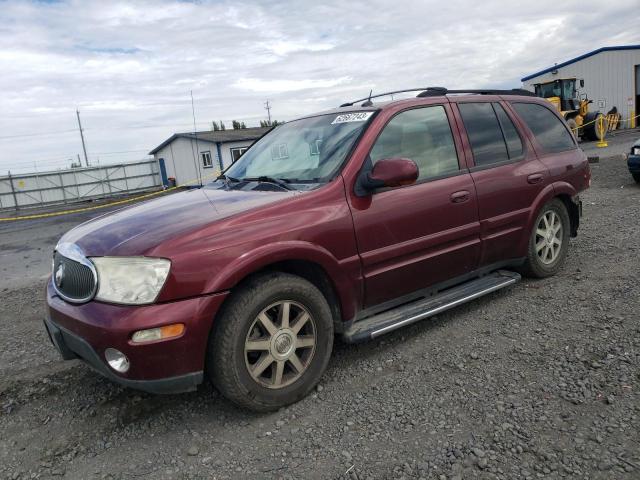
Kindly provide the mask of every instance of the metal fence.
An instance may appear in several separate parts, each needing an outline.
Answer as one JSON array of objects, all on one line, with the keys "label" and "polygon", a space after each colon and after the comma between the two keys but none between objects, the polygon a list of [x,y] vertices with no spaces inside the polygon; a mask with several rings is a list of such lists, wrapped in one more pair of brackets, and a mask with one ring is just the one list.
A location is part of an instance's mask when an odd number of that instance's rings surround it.
[{"label": "metal fence", "polygon": [[46,172],[4,176],[0,177],[0,210],[11,209],[17,209],[70,203],[158,189],[162,186],[156,160],[143,160],[145,161]]}]

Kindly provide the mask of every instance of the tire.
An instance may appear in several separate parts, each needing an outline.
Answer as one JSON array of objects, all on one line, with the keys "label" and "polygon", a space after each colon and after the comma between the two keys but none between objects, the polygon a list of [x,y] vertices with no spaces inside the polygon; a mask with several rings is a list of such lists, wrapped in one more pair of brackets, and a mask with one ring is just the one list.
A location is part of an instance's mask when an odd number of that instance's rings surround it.
[{"label": "tire", "polygon": [[567,119],[567,124],[571,130],[571,132],[577,140],[579,132],[579,131],[577,123],[575,119],[576,118],[570,117],[572,118]]},{"label": "tire", "polygon": [[634,180],[636,183],[640,183],[640,173],[633,173],[632,176]]},{"label": "tire", "polygon": [[275,272],[252,277],[236,291],[225,305],[210,336],[207,357],[207,371],[214,385],[227,399],[240,406],[256,411],[271,411],[300,400],[317,384],[325,370],[331,355],[334,337],[333,321],[330,308],[324,296],[313,284],[300,277],[283,273]]},{"label": "tire", "polygon": [[[555,275],[560,270],[566,259],[568,250],[570,233],[570,220],[568,212],[563,202],[558,199],[554,199],[543,206],[535,220],[529,239],[526,260],[522,268],[522,273],[532,278],[543,278]],[[553,224],[554,228],[550,230],[546,225]],[[560,225],[560,230],[556,229],[557,225]],[[546,232],[544,237],[542,231]]]},{"label": "tire", "polygon": [[607,128],[608,130],[608,124],[603,114],[599,112],[589,112],[585,118],[584,123],[588,123],[587,127],[583,127],[583,135],[587,140],[594,141],[598,141],[599,139],[597,132],[598,130],[597,125],[599,117],[604,117],[603,121],[604,123],[604,138],[606,138]]}]

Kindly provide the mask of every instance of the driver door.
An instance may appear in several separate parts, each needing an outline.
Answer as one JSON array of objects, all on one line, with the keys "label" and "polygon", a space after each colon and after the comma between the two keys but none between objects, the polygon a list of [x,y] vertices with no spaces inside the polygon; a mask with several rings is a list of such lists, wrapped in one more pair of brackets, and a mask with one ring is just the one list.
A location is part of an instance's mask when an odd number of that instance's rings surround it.
[{"label": "driver door", "polygon": [[399,157],[411,159],[418,165],[419,175],[416,184],[395,188],[380,189],[372,193],[365,203],[351,206],[358,246],[363,268],[365,288],[365,307],[370,307],[402,296],[472,271],[477,267],[480,251],[480,243],[477,199],[472,178],[457,156],[462,146],[456,144],[449,121],[451,115],[448,105],[433,105],[402,111],[391,118],[379,135],[370,151],[368,159],[372,166],[381,159]]}]

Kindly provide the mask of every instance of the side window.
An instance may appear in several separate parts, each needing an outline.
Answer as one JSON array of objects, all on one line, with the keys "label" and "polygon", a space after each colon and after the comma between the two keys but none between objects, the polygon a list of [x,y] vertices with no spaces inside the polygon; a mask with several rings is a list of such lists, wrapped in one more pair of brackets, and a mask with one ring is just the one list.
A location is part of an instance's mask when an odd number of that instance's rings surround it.
[{"label": "side window", "polygon": [[458,160],[452,135],[445,109],[441,106],[434,106],[409,110],[396,115],[385,127],[379,136],[370,153],[372,165],[381,159],[397,157],[408,158],[414,161],[419,169],[419,176],[418,181],[452,173],[459,170]]},{"label": "side window", "polygon": [[510,159],[517,159],[523,155],[523,146],[522,141],[513,123],[506,113],[503,107],[498,103],[494,103],[493,106],[499,121],[505,141],[507,145],[508,154]]},{"label": "side window", "polygon": [[476,166],[483,166],[508,161],[509,155],[503,134],[499,123],[491,103],[459,103],[458,105],[463,121],[472,149],[474,160]]},{"label": "side window", "polygon": [[533,103],[513,103],[512,106],[533,133],[540,144],[546,151],[551,153],[569,150],[576,148],[573,138],[571,134],[562,122],[552,111],[541,105]]}]

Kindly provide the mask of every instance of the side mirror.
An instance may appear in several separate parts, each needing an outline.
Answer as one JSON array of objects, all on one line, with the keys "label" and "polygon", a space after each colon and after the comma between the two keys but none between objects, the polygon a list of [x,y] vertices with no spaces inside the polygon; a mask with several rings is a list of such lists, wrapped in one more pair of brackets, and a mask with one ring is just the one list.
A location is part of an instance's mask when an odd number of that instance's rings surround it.
[{"label": "side mirror", "polygon": [[579,83],[581,88],[585,87],[584,86],[584,79],[580,79],[580,83]]},{"label": "side mirror", "polygon": [[419,175],[419,169],[414,161],[406,158],[391,158],[378,160],[371,171],[360,175],[355,187],[355,192],[357,196],[365,196],[375,189],[386,187],[396,187],[415,183]]}]

